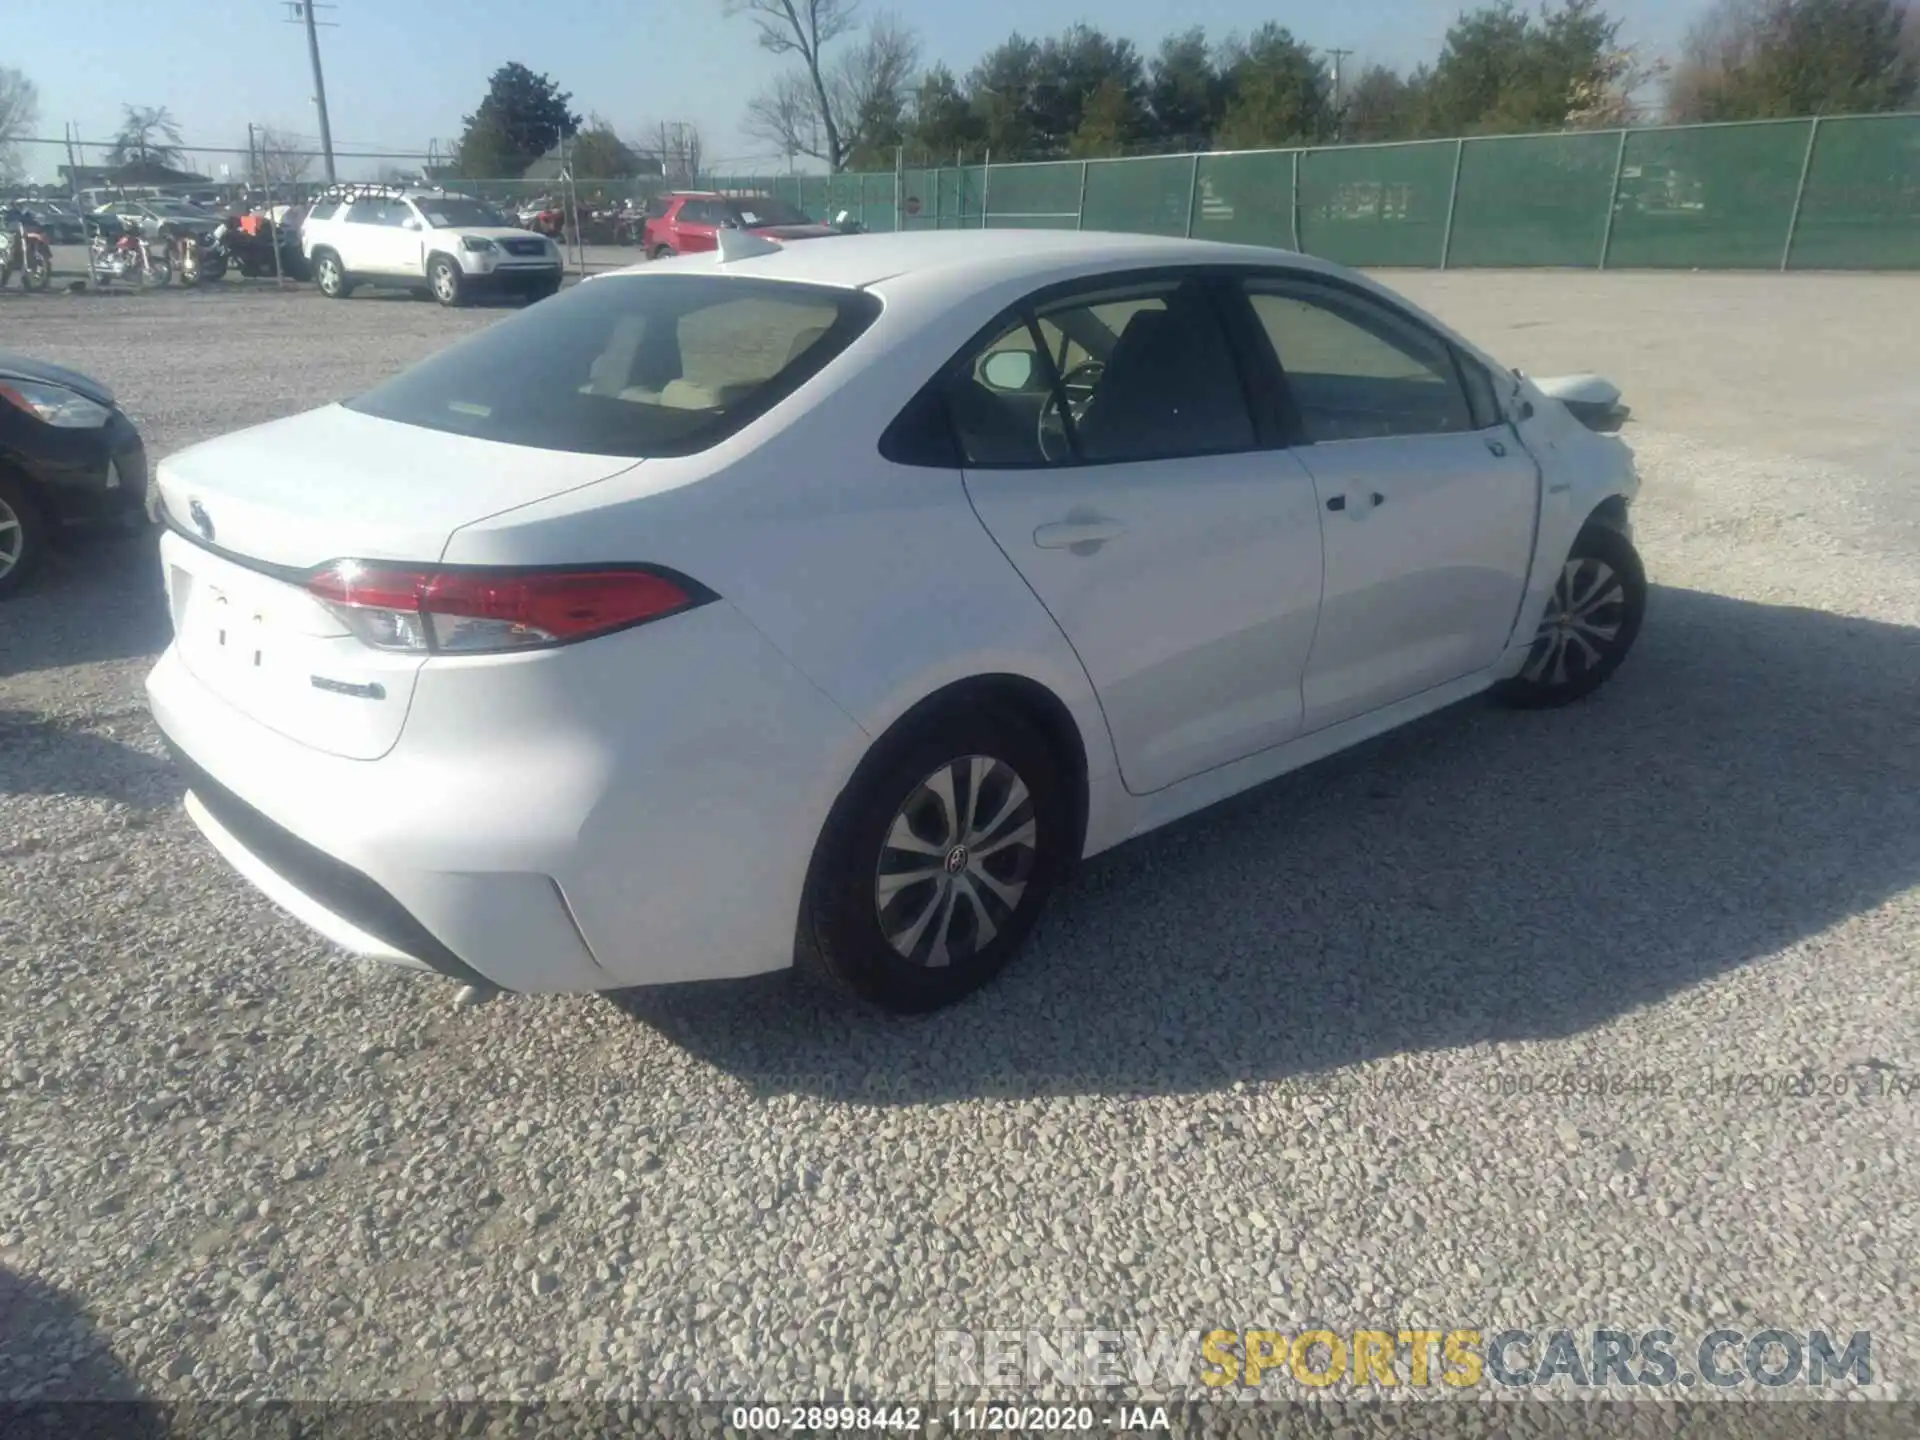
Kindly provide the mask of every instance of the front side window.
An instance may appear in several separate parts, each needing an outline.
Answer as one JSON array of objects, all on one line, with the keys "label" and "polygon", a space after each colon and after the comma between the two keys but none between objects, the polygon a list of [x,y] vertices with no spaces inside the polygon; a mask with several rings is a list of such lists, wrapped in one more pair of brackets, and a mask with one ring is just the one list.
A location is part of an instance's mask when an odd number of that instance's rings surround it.
[{"label": "front side window", "polygon": [[348,408],[381,418],[507,444],[628,457],[686,455],[705,449],[739,430],[835,358],[879,314],[879,299],[863,291],[712,275],[608,276],[571,289],[469,337],[348,403]]},{"label": "front side window", "polygon": [[966,462],[978,465],[1017,466],[1161,460],[1250,449],[1256,436],[1233,357],[1206,293],[1193,282],[1169,281],[1059,300],[1013,318],[954,371],[943,395]]},{"label": "front side window", "polygon": [[1257,279],[1246,282],[1247,298],[1279,361],[1309,443],[1467,432],[1477,427],[1450,345],[1416,322],[1371,299],[1340,288],[1294,279]]}]

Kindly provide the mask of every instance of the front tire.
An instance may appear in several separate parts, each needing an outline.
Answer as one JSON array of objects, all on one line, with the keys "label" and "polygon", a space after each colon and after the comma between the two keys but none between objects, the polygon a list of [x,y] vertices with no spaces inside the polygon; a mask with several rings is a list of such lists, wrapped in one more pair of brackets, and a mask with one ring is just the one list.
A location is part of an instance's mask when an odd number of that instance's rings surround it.
[{"label": "front tire", "polygon": [[443,307],[451,308],[459,306],[464,298],[464,277],[457,264],[447,256],[435,256],[430,262],[428,272],[429,285],[434,298]]},{"label": "front tire", "polygon": [[46,291],[51,285],[53,269],[50,253],[38,249],[29,254],[22,276],[22,285],[27,292]]},{"label": "front tire", "polygon": [[1577,536],[1550,596],[1533,645],[1520,673],[1497,686],[1493,694],[1500,703],[1523,709],[1552,708],[1578,700],[1598,689],[1624,661],[1639,634],[1647,602],[1647,584],[1641,559],[1629,539],[1616,529],[1592,522]]},{"label": "front tire", "polygon": [[1020,948],[1066,868],[1070,828],[1066,790],[1048,742],[1018,714],[980,708],[942,713],[874,752],[834,809],[817,848],[802,917],[802,963],[841,989],[895,1012],[928,1012],[955,1002],[993,979]]},{"label": "front tire", "polygon": [[11,597],[27,585],[42,561],[48,544],[49,532],[38,506],[20,483],[6,473],[0,473],[0,602]]},{"label": "front tire", "polygon": [[353,287],[338,257],[329,250],[313,257],[316,283],[321,294],[328,299],[344,299],[350,295]]}]

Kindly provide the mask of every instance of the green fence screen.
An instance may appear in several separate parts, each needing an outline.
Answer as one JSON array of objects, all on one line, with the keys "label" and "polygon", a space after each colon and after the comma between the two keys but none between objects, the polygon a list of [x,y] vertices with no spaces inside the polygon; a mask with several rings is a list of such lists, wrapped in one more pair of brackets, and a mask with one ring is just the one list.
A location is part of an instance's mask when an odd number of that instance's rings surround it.
[{"label": "green fence screen", "polygon": [[1607,231],[1606,218],[1621,145],[1618,134],[1588,133],[1522,138],[1485,138],[1461,143],[1458,185],[1447,258],[1448,266],[1598,266]]},{"label": "green fence screen", "polygon": [[848,211],[870,230],[1037,227],[1139,232],[1295,248],[1354,266],[1771,269],[1920,269],[1920,113],[1212,154],[932,168],[828,177],[713,177],[715,188],[774,193],[823,218]]},{"label": "green fence screen", "polygon": [[1825,120],[1818,127],[1789,262],[1793,268],[1830,269],[1920,269],[1920,117],[1881,116]]}]

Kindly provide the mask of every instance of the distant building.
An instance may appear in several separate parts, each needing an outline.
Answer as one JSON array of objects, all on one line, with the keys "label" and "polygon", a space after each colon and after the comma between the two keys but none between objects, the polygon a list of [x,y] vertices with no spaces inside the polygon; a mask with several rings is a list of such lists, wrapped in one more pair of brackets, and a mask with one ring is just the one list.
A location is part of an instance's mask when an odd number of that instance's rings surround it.
[{"label": "distant building", "polygon": [[[520,178],[525,181],[539,183],[552,183],[560,180],[566,166],[560,145],[556,144],[527,167]],[[659,157],[633,151],[629,148],[633,164],[631,176],[619,178],[660,177],[665,173]]]},{"label": "distant building", "polygon": [[105,189],[119,187],[195,188],[219,184],[208,177],[149,161],[134,161],[120,166],[61,165],[56,168],[62,184],[70,193],[85,189]]}]

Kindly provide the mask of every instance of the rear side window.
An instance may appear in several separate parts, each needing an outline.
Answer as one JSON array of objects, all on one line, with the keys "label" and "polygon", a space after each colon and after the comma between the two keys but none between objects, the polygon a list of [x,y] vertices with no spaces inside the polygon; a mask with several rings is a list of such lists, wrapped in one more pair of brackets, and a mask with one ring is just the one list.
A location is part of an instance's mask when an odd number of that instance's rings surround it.
[{"label": "rear side window", "polygon": [[645,217],[651,219],[660,219],[665,217],[671,203],[669,198],[656,196],[648,200],[645,209]]},{"label": "rear side window", "polygon": [[340,207],[340,202],[331,200],[323,200],[314,204],[308,212],[306,219],[312,221],[325,221],[333,219]]},{"label": "rear side window", "polygon": [[880,302],[868,292],[722,276],[633,275],[602,278],[564,292],[439,353],[348,403],[347,408],[377,417],[487,440],[544,449],[634,457],[685,455],[711,447],[762,414],[837,356],[879,314]]}]

